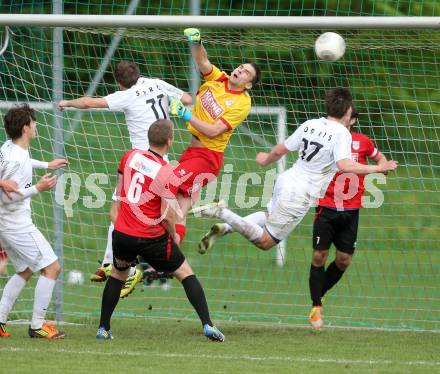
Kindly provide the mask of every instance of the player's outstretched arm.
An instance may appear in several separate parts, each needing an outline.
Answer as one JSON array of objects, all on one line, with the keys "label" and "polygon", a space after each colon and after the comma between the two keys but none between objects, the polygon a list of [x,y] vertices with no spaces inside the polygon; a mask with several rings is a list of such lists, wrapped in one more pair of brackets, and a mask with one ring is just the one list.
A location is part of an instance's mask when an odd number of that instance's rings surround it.
[{"label": "player's outstretched arm", "polygon": [[205,75],[209,74],[212,70],[212,66],[208,58],[207,52],[202,43],[201,34],[199,30],[195,28],[188,28],[184,30],[184,34],[187,38],[190,45],[192,56],[199,69],[201,74]]},{"label": "player's outstretched arm", "polygon": [[69,165],[69,161],[65,159],[55,159],[48,163],[48,168],[51,170],[56,170],[65,167]]},{"label": "player's outstretched arm", "polygon": [[336,164],[339,170],[344,173],[352,173],[360,175],[363,175],[375,173],[384,173],[395,170],[398,166],[398,162],[393,160],[386,161],[376,165],[364,165],[354,161],[350,159],[342,159],[338,161],[337,160]]},{"label": "player's outstretched arm", "polygon": [[58,169],[69,165],[69,162],[65,159],[54,159],[54,160],[50,162],[40,161],[35,159],[31,159],[32,168],[35,169],[45,169],[56,170]]},{"label": "player's outstretched arm", "polygon": [[63,111],[64,109],[69,107],[79,109],[89,109],[108,108],[108,104],[105,98],[82,97],[77,99],[71,100],[63,100],[59,102],[58,107],[60,111]]},{"label": "player's outstretched arm", "polygon": [[263,152],[258,153],[256,157],[256,161],[258,165],[262,166],[266,166],[280,159],[286,154],[289,152],[289,151],[283,143],[276,145],[269,153]]},{"label": "player's outstretched arm", "polygon": [[191,111],[183,105],[181,101],[177,100],[173,100],[170,104],[170,111],[171,115],[177,116],[183,119],[188,122],[196,129],[205,136],[209,138],[214,138],[219,135],[230,130],[220,119],[213,124],[203,121],[193,115]]}]

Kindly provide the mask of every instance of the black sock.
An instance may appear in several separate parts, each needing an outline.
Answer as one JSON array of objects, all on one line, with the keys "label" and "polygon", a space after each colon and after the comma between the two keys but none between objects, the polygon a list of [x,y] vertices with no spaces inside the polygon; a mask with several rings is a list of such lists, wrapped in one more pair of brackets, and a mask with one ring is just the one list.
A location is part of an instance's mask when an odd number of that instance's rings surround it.
[{"label": "black sock", "polygon": [[313,306],[321,306],[321,297],[325,279],[325,266],[317,267],[312,264],[310,270],[309,285],[311,298],[312,300]]},{"label": "black sock", "polygon": [[188,299],[196,311],[203,325],[207,324],[211,326],[213,325],[210,317],[207,303],[204,292],[202,286],[194,274],[183,279],[182,284],[185,290]]},{"label": "black sock", "polygon": [[322,289],[322,296],[324,296],[326,292],[332,288],[341,278],[344,273],[344,270],[340,270],[336,264],[334,260],[327,268],[325,274],[325,280],[324,285]]},{"label": "black sock", "polygon": [[119,280],[110,276],[107,281],[103,293],[102,298],[101,315],[99,327],[105,327],[105,331],[110,329],[110,320],[114,310],[119,300],[120,294],[124,281]]}]

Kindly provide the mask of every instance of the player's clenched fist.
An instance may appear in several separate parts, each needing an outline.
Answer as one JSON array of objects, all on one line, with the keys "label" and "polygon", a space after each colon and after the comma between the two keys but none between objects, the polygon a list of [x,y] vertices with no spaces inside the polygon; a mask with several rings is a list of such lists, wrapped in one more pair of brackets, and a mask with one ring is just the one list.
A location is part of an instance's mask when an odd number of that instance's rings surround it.
[{"label": "player's clenched fist", "polygon": [[256,157],[256,163],[261,166],[266,166],[268,163],[268,158],[269,154],[265,152],[259,152]]},{"label": "player's clenched fist", "polygon": [[191,111],[184,106],[180,100],[175,99],[171,101],[170,106],[170,111],[171,115],[176,116],[177,116],[184,119],[185,121],[189,121],[190,120],[192,115]]},{"label": "player's clenched fist", "polygon": [[192,44],[197,45],[201,44],[201,35],[199,30],[195,28],[188,28],[184,30],[184,34],[187,38],[189,43]]},{"label": "player's clenched fist", "polygon": [[392,171],[396,169],[398,166],[398,162],[394,160],[389,160],[384,163],[384,164],[379,166],[380,170],[378,171],[387,175],[388,171]]}]

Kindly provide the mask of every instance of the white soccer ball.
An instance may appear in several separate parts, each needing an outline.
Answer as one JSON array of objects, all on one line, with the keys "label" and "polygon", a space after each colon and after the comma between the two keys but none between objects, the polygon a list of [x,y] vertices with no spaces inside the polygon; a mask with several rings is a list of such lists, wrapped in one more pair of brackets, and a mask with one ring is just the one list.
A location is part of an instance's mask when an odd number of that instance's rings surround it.
[{"label": "white soccer ball", "polygon": [[345,52],[346,46],[344,39],[338,34],[333,32],[326,32],[318,37],[315,42],[315,52],[318,57],[322,60],[329,61],[335,61],[339,59],[343,56]]},{"label": "white soccer ball", "polygon": [[82,272],[77,270],[70,270],[68,274],[68,278],[67,280],[68,284],[73,285],[82,285],[84,282],[84,277]]}]

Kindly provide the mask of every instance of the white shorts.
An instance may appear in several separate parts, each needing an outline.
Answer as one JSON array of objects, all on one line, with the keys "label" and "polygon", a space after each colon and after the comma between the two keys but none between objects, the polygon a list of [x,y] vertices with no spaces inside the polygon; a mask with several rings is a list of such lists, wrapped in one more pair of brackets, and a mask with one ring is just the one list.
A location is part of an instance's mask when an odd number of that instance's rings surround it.
[{"label": "white shorts", "polygon": [[0,239],[7,251],[9,257],[15,268],[17,273],[23,272],[29,267],[33,272],[37,272],[53,263],[58,259],[49,243],[38,229],[34,225],[28,232],[22,233],[0,232]]},{"label": "white shorts", "polygon": [[279,241],[284,240],[296,227],[302,220],[312,205],[313,199],[311,199],[307,192],[298,188],[292,184],[292,180],[285,175],[281,174],[276,181],[272,197],[267,206],[269,215],[265,225],[267,231],[272,236],[274,240]]}]

